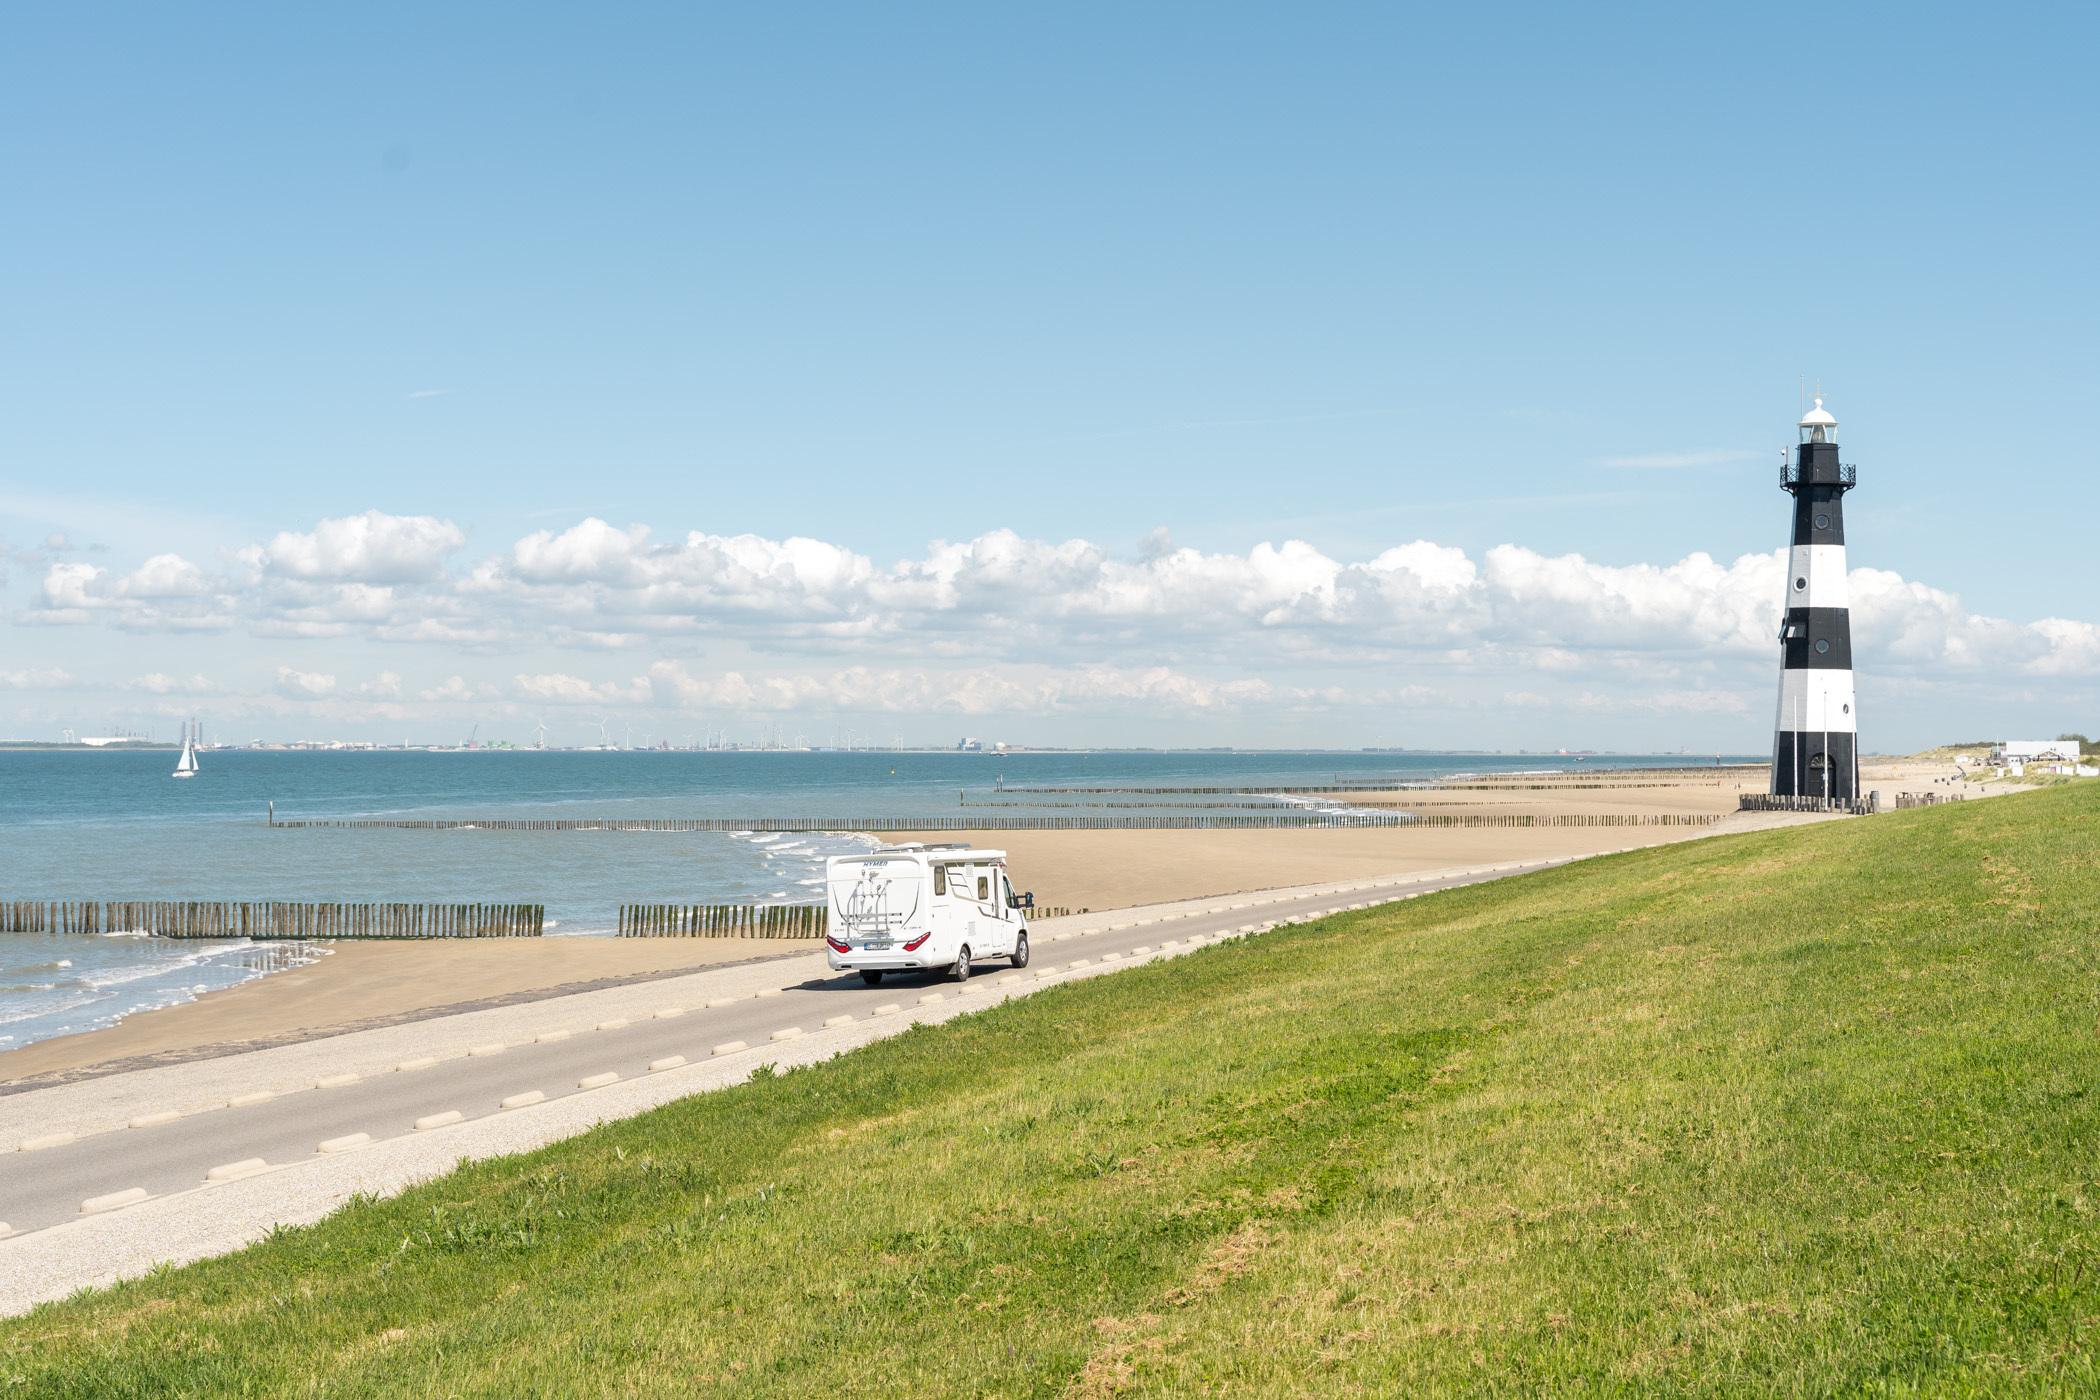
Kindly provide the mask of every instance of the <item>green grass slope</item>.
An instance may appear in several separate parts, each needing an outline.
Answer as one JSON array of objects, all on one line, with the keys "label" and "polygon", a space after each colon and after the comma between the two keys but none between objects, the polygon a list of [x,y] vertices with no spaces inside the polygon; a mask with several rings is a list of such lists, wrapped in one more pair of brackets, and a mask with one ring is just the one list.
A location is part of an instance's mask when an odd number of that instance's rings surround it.
[{"label": "green grass slope", "polygon": [[30,1394],[307,1393],[1167,1394],[2093,1392],[2100,1301],[2100,791],[2068,789],[1666,848],[1342,916],[1034,997],[807,1069],[673,1105],[527,1156],[476,1165],[394,1200],[364,1203],[231,1256],[52,1306],[0,1327],[0,1383]]}]

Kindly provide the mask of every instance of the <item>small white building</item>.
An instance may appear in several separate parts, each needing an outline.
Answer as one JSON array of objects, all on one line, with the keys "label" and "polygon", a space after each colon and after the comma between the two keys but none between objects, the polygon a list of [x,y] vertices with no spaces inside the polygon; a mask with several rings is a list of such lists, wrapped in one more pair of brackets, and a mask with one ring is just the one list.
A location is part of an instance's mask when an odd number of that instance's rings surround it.
[{"label": "small white building", "polygon": [[2004,741],[1992,750],[1989,760],[1994,764],[2056,763],[2065,762],[2076,765],[2081,756],[2078,740],[2058,739],[2027,741]]}]

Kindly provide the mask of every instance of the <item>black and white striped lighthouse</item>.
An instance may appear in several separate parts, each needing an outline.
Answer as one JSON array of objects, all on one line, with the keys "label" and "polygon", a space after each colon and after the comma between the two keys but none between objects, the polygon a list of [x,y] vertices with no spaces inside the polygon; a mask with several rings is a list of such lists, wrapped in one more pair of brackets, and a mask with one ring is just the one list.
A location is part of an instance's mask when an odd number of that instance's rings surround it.
[{"label": "black and white striped lighthouse", "polygon": [[1780,635],[1782,666],[1770,791],[1774,795],[1851,803],[1859,798],[1857,737],[1843,520],[1843,497],[1855,484],[1855,467],[1840,464],[1835,420],[1817,396],[1814,408],[1800,419],[1800,441],[1793,464],[1782,463],[1781,485],[1793,498],[1793,526],[1786,587],[1785,621]]}]

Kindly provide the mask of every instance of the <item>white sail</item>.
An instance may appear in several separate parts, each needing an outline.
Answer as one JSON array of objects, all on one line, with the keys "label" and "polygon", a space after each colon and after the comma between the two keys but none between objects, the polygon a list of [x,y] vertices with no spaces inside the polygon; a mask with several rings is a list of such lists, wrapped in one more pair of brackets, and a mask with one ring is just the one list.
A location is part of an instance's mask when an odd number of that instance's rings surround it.
[{"label": "white sail", "polygon": [[171,776],[177,778],[187,778],[195,776],[199,767],[195,748],[194,735],[191,726],[186,724],[183,731],[183,748],[177,765]]}]

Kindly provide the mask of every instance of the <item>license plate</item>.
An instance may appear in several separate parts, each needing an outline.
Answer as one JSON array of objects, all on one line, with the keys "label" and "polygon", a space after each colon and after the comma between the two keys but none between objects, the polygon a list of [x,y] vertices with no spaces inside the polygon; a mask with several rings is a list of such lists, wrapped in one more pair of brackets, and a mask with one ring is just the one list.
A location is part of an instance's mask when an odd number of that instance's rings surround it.
[{"label": "license plate", "polygon": [[881,941],[868,941],[862,945],[865,951],[886,951],[891,949],[894,945],[893,941],[883,940]]}]

